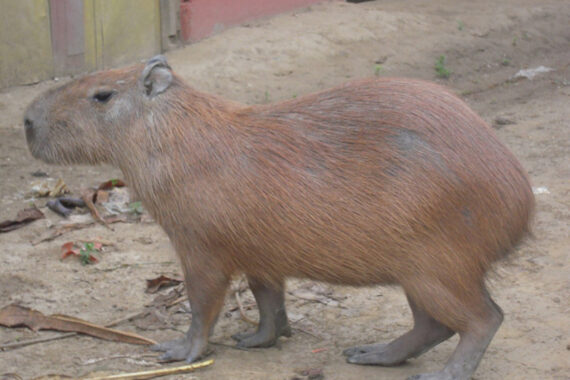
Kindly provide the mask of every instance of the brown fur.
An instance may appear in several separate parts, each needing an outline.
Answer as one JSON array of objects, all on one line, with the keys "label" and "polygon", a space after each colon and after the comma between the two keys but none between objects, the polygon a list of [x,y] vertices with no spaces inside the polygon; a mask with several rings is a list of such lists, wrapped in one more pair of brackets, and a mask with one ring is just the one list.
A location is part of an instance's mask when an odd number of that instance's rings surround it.
[{"label": "brown fur", "polygon": [[[455,332],[465,331],[485,319],[488,312],[483,278],[493,263],[507,255],[528,231],[534,201],[529,181],[520,164],[495,135],[489,126],[455,95],[435,84],[412,79],[386,78],[360,80],[292,100],[269,105],[246,107],[198,92],[175,76],[168,90],[150,100],[143,95],[139,81],[143,65],[90,75],[40,97],[26,114],[36,125],[29,142],[32,154],[47,161],[62,163],[111,163],[121,168],[126,180],[170,238],[180,258],[188,282],[200,281],[197,297],[216,305],[207,317],[215,321],[229,277],[239,271],[278,288],[288,276],[349,285],[400,284],[418,307]],[[116,89],[117,95],[106,104],[94,103],[89,97],[100,88]]]}]

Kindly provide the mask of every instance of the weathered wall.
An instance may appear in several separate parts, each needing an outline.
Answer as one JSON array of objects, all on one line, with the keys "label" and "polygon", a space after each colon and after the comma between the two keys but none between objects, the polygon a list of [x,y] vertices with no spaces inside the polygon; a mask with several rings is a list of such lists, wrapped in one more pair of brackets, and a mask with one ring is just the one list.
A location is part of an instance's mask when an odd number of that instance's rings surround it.
[{"label": "weathered wall", "polygon": [[160,52],[160,17],[158,0],[123,0],[119,1],[97,0],[85,0],[85,12],[86,66],[88,70],[99,69],[104,69],[129,63],[139,59],[147,58]]},{"label": "weathered wall", "polygon": [[24,84],[36,82],[53,76],[53,60],[50,34],[49,9],[47,0],[0,0],[0,88],[18,84]]},{"label": "weathered wall", "polygon": [[181,8],[181,18],[182,36],[185,41],[196,41],[215,33],[219,32],[227,27],[248,21],[257,18],[275,14],[316,3],[323,0],[213,0],[183,0]]},{"label": "weathered wall", "polygon": [[[66,75],[104,69],[129,63],[155,55],[161,51],[160,32],[160,16],[158,0],[72,0],[77,2],[82,1],[82,7],[69,3],[77,8],[74,12],[61,11],[67,2],[60,0],[56,3],[45,0],[0,0],[0,88],[16,85],[32,83],[50,78],[56,75]],[[50,2],[53,8],[60,7],[56,18],[52,12],[51,20],[67,25],[50,25]],[[84,29],[78,31],[75,24]],[[62,41],[68,46],[61,46]],[[78,37],[83,41],[76,41]]]},{"label": "weathered wall", "polygon": [[[57,76],[83,73],[123,65],[150,57],[160,52],[178,46],[177,39],[181,28],[183,41],[195,41],[235,24],[311,4],[321,0],[24,0],[0,0],[0,88],[31,83]],[[163,29],[161,38],[161,8]]]}]

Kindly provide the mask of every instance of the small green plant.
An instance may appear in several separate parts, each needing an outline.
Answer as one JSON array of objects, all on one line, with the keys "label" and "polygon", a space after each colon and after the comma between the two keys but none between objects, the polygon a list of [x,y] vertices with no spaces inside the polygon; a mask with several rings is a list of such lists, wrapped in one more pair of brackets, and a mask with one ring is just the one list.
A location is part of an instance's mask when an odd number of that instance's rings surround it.
[{"label": "small green plant", "polygon": [[268,91],[266,89],[264,96],[264,101],[267,103],[271,102],[270,101],[270,96]]},{"label": "small green plant", "polygon": [[374,75],[376,76],[380,76],[380,75],[383,70],[383,66],[380,64],[376,64],[374,67]]},{"label": "small green plant", "polygon": [[136,202],[131,202],[128,206],[131,213],[137,215],[141,215],[143,212],[143,207],[141,202],[139,201],[134,201]]},{"label": "small green plant", "polygon": [[437,77],[441,78],[446,79],[451,75],[451,71],[445,66],[445,57],[446,56],[442,55],[437,58],[434,68],[436,72]]},{"label": "small green plant", "polygon": [[83,247],[80,250],[79,255],[80,261],[82,265],[88,265],[98,260],[92,255],[95,251],[95,244],[92,242],[85,242]]},{"label": "small green plant", "polygon": [[297,94],[293,94],[292,97],[293,99],[297,98]]},{"label": "small green plant", "polygon": [[463,21],[459,20],[457,22],[457,27],[459,31],[462,31],[464,29],[464,25]]},{"label": "small green plant", "polygon": [[509,66],[511,62],[509,58],[504,58],[501,63],[504,66]]}]

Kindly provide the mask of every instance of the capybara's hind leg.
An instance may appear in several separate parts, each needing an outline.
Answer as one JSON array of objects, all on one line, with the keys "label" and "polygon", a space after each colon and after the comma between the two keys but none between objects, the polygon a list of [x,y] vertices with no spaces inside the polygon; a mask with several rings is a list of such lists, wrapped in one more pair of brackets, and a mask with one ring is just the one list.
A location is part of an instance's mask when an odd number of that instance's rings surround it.
[{"label": "capybara's hind leg", "polygon": [[[463,314],[464,320],[456,319],[457,324],[453,329],[457,331],[460,337],[459,343],[443,370],[439,372],[419,374],[409,378],[409,380],[470,380],[489,344],[503,320],[503,314],[500,308],[494,303],[485,290],[481,288],[481,297],[469,297],[454,300],[464,303],[454,310],[449,310],[448,316],[459,316]],[[444,314],[440,308],[438,318]],[[445,324],[453,325],[453,321],[449,320]],[[443,298],[441,304],[445,304],[446,299]]]},{"label": "capybara's hind leg", "polygon": [[347,357],[348,362],[356,364],[369,364],[385,366],[392,366],[400,364],[410,358],[419,356],[419,355],[452,336],[454,332],[439,322],[434,319],[428,314],[417,306],[415,302],[408,296],[408,301],[411,309],[414,321],[414,325],[413,329],[389,343],[383,343],[358,346],[346,350],[342,353]]},{"label": "capybara's hind leg", "polygon": [[251,333],[243,333],[232,336],[237,342],[238,347],[268,347],[274,345],[279,336],[290,336],[291,332],[286,313],[284,302],[284,288],[282,283],[278,285],[272,284],[267,284],[255,278],[248,276],[248,283],[257,303],[259,311],[259,324],[257,330]]}]

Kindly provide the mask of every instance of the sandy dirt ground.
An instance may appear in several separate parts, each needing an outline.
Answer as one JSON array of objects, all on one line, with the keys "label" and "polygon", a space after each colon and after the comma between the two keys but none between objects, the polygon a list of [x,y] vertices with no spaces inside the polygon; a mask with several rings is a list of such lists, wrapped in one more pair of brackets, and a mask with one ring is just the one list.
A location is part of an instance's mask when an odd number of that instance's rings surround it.
[{"label": "sandy dirt ground", "polygon": [[[570,2],[557,0],[479,0],[385,0],[355,4],[333,1],[233,28],[203,41],[167,54],[172,67],[196,88],[248,104],[279,101],[326,88],[354,78],[381,76],[407,76],[437,81],[450,87],[496,128],[497,135],[521,159],[538,191],[534,236],[490,277],[488,285],[507,316],[476,372],[475,379],[570,379]],[[33,184],[46,179],[31,176],[39,170],[64,180],[74,193],[121,174],[110,167],[56,167],[34,160],[27,151],[21,122],[23,110],[36,95],[69,79],[64,79],[9,89],[0,92],[0,221],[14,217],[19,210],[35,203],[48,217],[13,232],[0,234],[0,306],[16,303],[50,314],[63,313],[103,324],[144,310],[155,296],[145,293],[146,280],[162,274],[177,275],[180,270],[167,238],[155,223],[117,223],[113,232],[99,225],[68,233],[47,243],[30,244],[47,231],[49,226],[61,223],[61,218],[45,207],[46,200],[29,197]],[[310,368],[322,369],[325,379],[402,379],[413,374],[441,369],[457,343],[457,336],[404,365],[393,368],[366,367],[347,364],[340,352],[351,345],[390,340],[407,331],[412,322],[402,290],[385,287],[358,289],[295,280],[288,283],[287,304],[294,328],[292,338],[281,338],[274,349],[234,350],[231,335],[249,327],[236,310],[236,300],[229,295],[211,340],[215,364],[194,374],[169,378],[206,379],[308,379],[299,373]],[[26,379],[54,373],[76,377],[93,372],[109,373],[159,368],[155,355],[142,346],[109,342],[87,337],[73,337],[0,352],[0,374],[15,373]],[[171,339],[186,330],[189,321],[183,304],[164,310],[149,310],[151,316],[121,323],[118,328],[159,340]],[[60,246],[66,241],[103,238],[116,244],[102,254],[100,263],[84,267],[76,260],[60,260]],[[56,332],[0,327],[0,344],[60,335]],[[517,71],[542,66],[553,69],[531,79],[515,78]],[[433,65],[442,54],[451,73],[449,79],[438,78]],[[245,306],[253,304],[250,292],[241,295]],[[256,307],[248,307],[249,318],[257,318]]]}]

